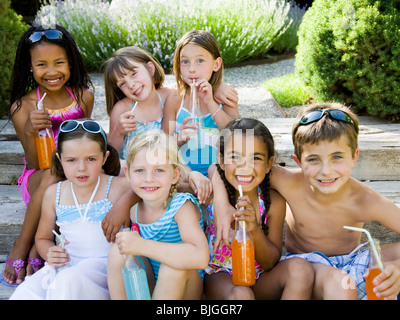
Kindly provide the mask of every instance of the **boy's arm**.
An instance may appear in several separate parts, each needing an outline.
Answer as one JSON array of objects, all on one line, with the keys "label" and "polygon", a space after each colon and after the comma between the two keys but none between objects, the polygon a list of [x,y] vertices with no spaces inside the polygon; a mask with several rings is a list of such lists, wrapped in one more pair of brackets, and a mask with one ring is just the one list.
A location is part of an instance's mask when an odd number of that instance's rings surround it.
[{"label": "boy's arm", "polygon": [[397,205],[387,198],[375,191],[368,187],[366,187],[367,192],[363,198],[364,199],[363,203],[363,215],[365,215],[366,222],[371,221],[375,221],[379,223],[385,227],[399,234],[400,234],[400,209]]},{"label": "boy's arm", "polygon": [[[378,296],[384,297],[386,299],[394,299],[400,293],[400,243],[392,243],[382,247],[382,256],[384,264],[384,271],[373,280],[379,285],[376,288]],[[387,228],[399,234],[400,234],[400,209],[398,206],[388,199],[374,190],[373,190],[368,187],[364,197],[366,199],[363,211],[366,215],[367,221],[375,221]]]}]

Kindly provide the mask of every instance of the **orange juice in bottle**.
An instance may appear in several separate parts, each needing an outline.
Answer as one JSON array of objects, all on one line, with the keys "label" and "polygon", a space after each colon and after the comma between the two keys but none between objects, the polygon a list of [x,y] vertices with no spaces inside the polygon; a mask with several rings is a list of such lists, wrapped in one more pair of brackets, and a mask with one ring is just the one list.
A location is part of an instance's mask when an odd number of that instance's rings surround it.
[{"label": "orange juice in bottle", "polygon": [[[40,169],[46,169],[50,168],[51,164],[51,159],[52,153],[55,149],[54,134],[52,129],[42,129],[38,131],[36,138],[35,136],[35,141],[38,158],[39,166]],[[43,100],[47,94],[45,92],[43,96],[38,102],[37,105],[37,109],[43,109]]]},{"label": "orange juice in bottle", "polygon": [[373,280],[383,271],[378,267],[378,263],[377,258],[381,260],[381,253],[379,240],[375,239],[373,239],[377,257],[376,258],[370,244],[369,261],[369,268],[368,266],[369,271],[368,275],[366,279],[366,284],[367,296],[368,300],[383,300],[382,296],[378,298],[373,290],[376,286],[373,284]]},{"label": "orange juice in bottle", "polygon": [[[254,245],[245,227],[246,227],[245,221],[238,221],[239,228],[236,230],[234,239],[231,244],[232,256],[232,284],[239,286],[251,286],[255,284],[255,260]],[[242,186],[240,184],[238,187],[240,196],[243,196]]]},{"label": "orange juice in bottle", "polygon": [[381,272],[381,270],[380,269],[375,267],[376,268],[369,269],[369,271],[368,275],[366,279],[366,283],[367,295],[368,300],[385,300],[381,297],[377,297],[374,291],[372,290],[376,287],[375,286],[373,283],[373,281],[377,275],[378,276]]},{"label": "orange juice in bottle", "polygon": [[39,164],[39,168],[42,169],[46,169],[50,168],[51,164],[51,159],[52,153],[55,149],[54,135],[52,130],[50,129],[43,129],[38,131],[38,135],[35,137],[35,141],[38,158]]},{"label": "orange juice in bottle", "polygon": [[[247,232],[241,226],[237,231],[234,239],[231,245],[232,255],[232,281],[234,285],[241,286],[251,286],[255,284],[255,262],[254,245]],[[246,222],[241,221],[238,225],[242,225]]]}]

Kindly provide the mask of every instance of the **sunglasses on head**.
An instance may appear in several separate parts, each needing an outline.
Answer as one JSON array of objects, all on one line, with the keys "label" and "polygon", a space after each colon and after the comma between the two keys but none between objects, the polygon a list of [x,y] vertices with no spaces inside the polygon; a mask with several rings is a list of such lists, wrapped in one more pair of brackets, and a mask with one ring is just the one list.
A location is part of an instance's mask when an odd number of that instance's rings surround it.
[{"label": "sunglasses on head", "polygon": [[295,130],[295,133],[299,127],[302,126],[307,125],[311,123],[316,122],[323,118],[325,114],[329,114],[327,115],[332,119],[348,123],[351,123],[354,127],[355,125],[353,119],[345,112],[341,110],[333,109],[326,109],[322,110],[314,110],[309,112],[302,116]]},{"label": "sunglasses on head", "polygon": [[107,141],[106,136],[103,129],[102,128],[96,121],[90,120],[66,120],[60,125],[59,130],[61,132],[66,133],[71,132],[75,130],[81,125],[84,130],[90,133],[95,133],[93,134],[101,133],[102,137],[103,137],[105,142],[105,146],[107,146]]},{"label": "sunglasses on head", "polygon": [[48,30],[40,31],[36,31],[31,34],[28,39],[28,40],[30,43],[34,43],[40,41],[44,35],[47,39],[52,40],[61,39],[63,38],[63,34],[61,31],[54,29],[50,29]]}]

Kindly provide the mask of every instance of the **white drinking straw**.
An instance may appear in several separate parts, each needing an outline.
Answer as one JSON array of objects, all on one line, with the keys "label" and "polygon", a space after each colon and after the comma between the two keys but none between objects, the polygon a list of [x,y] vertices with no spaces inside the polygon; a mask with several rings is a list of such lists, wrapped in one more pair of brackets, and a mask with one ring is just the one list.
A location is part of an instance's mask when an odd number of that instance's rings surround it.
[{"label": "white drinking straw", "polygon": [[47,93],[44,93],[44,94],[40,100],[38,101],[37,108],[39,109],[43,109],[43,100],[45,97]]},{"label": "white drinking straw", "polygon": [[[243,231],[243,242],[245,242],[245,236],[246,230],[245,225],[246,227],[245,221],[240,221]],[[238,190],[241,198],[242,196],[243,198],[243,192],[241,184],[238,185]],[[242,207],[240,210],[244,210]]]},{"label": "white drinking straw", "polygon": [[64,238],[60,235],[54,230],[51,231],[55,234],[55,235],[59,241],[62,248],[63,246],[64,248],[65,242]]},{"label": "white drinking straw", "polygon": [[345,229],[347,229],[355,231],[363,232],[366,234],[371,247],[376,260],[381,271],[383,271],[383,265],[381,260],[379,256],[373,240],[371,235],[369,231],[363,228],[352,227],[348,226],[344,226]]}]

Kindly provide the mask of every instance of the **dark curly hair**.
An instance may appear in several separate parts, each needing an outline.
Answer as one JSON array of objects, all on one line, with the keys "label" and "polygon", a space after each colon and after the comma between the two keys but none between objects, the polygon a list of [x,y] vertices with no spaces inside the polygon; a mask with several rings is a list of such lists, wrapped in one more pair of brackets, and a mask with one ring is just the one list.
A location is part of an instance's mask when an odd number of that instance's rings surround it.
[{"label": "dark curly hair", "polygon": [[16,108],[11,116],[21,108],[21,98],[27,94],[38,85],[37,84],[31,71],[31,49],[38,44],[45,42],[55,44],[65,49],[69,62],[71,68],[70,77],[66,84],[71,87],[72,91],[77,99],[77,101],[82,101],[83,89],[94,89],[93,85],[87,72],[80,52],[75,41],[69,32],[57,24],[54,29],[61,31],[64,36],[60,39],[49,39],[44,36],[37,42],[31,43],[28,39],[34,32],[47,30],[48,28],[38,25],[34,25],[25,32],[21,38],[18,44],[11,80],[10,89],[10,110],[13,103],[16,102]]},{"label": "dark curly hair", "polygon": [[[258,120],[249,118],[242,118],[231,121],[221,133],[220,133],[218,149],[222,160],[225,149],[225,142],[230,141],[229,137],[241,130],[241,134],[246,134],[247,130],[253,130],[254,136],[262,139],[267,147],[268,153],[268,157],[272,157],[275,153],[274,146],[274,140],[268,128],[263,123]],[[261,227],[266,235],[268,232],[268,227],[265,222],[267,214],[269,210],[271,202],[270,195],[270,180],[269,182],[270,173],[269,171],[259,186],[261,190],[264,201],[265,211],[261,219]],[[235,198],[236,190],[226,179],[224,170],[221,168],[219,164],[216,164],[217,169],[225,186],[228,193],[229,201],[233,207],[236,203]]]}]

